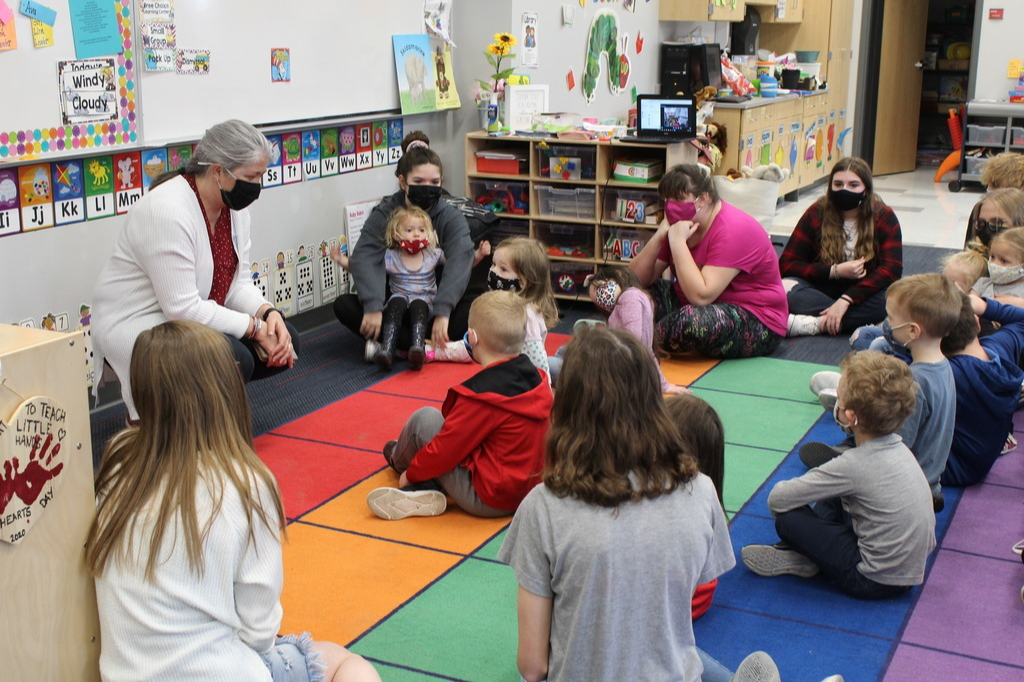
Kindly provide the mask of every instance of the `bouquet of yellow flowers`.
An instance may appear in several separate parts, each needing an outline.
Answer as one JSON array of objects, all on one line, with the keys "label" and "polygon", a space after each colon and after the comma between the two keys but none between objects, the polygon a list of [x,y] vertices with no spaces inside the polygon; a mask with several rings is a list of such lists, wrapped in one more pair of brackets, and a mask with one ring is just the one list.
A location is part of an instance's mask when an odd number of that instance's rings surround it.
[{"label": "bouquet of yellow flowers", "polygon": [[489,45],[483,54],[494,71],[488,80],[477,80],[478,86],[473,94],[477,104],[488,101],[492,93],[497,93],[499,99],[503,99],[505,84],[507,79],[513,73],[514,67],[502,69],[503,60],[509,59],[509,65],[515,56],[510,49],[516,45],[516,40],[511,34],[502,32],[494,34],[494,42]]}]

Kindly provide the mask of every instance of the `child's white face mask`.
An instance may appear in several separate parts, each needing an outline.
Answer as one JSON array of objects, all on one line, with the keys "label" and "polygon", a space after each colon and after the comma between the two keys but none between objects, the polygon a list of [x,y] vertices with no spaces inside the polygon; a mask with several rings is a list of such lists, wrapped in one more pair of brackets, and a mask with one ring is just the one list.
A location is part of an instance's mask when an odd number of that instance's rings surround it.
[{"label": "child's white face mask", "polygon": [[1004,285],[1012,283],[1024,277],[1024,264],[1015,266],[1006,266],[1000,265],[990,262],[988,266],[989,277],[994,284]]}]

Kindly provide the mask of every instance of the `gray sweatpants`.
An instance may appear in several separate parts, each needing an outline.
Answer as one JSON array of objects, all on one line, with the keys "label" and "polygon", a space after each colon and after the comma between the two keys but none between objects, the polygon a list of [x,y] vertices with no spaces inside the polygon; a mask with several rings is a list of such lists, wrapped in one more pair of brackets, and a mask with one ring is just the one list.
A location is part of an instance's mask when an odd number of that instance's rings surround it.
[{"label": "gray sweatpants", "polygon": [[[417,452],[440,432],[444,424],[444,418],[440,410],[432,407],[422,407],[412,414],[401,431],[392,458],[392,463],[399,473],[404,472]],[[481,500],[472,485],[472,474],[466,467],[459,466],[454,469],[441,475],[437,479],[444,491],[458,507],[475,516],[491,518],[513,515],[514,511],[499,510],[491,507]]]}]

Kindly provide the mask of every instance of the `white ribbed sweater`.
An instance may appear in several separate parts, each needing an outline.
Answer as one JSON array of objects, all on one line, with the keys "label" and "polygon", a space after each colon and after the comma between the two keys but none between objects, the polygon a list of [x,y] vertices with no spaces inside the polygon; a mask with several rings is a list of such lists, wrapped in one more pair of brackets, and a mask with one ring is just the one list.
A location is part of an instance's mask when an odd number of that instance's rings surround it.
[{"label": "white ribbed sweater", "polygon": [[249,266],[250,218],[248,210],[231,211],[232,242],[240,264],[223,306],[208,300],[213,278],[213,258],[206,224],[197,197],[183,177],[176,177],[147,194],[131,208],[110,260],[100,275],[93,296],[92,335],[96,366],[101,368],[104,358],[118,375],[125,403],[132,417],[138,417],[130,393],[129,364],[135,341],[139,333],[169,320],[193,320],[238,339],[245,334],[251,317],[267,302],[252,283]]},{"label": "white ribbed sweater", "polygon": [[[182,535],[180,521],[167,530],[153,582],[145,579],[153,510],[158,500],[140,512],[131,540],[133,549],[127,561],[111,559],[96,584],[101,630],[100,670],[103,682],[180,682],[184,680],[267,682],[272,678],[260,656],[271,650],[280,626],[283,573],[280,535],[253,518],[256,544],[249,542],[248,525],[238,492],[229,482],[223,493],[222,507],[213,521],[203,546],[205,570],[201,578],[191,571],[183,543],[173,539]],[[197,484],[196,503],[200,529],[210,517],[213,502],[208,487],[201,481]],[[274,510],[265,486],[258,486],[265,510]]]}]

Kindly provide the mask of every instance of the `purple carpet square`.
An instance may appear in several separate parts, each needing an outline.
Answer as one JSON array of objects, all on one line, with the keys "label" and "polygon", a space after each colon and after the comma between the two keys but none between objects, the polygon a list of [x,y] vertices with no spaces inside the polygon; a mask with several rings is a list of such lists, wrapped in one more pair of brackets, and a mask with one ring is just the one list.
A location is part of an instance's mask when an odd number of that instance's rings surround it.
[{"label": "purple carpet square", "polygon": [[954,519],[942,542],[942,549],[952,549],[999,559],[1017,558],[1009,552],[1011,547],[1024,536],[1024,497],[1020,490],[996,485],[981,484],[967,488],[963,492]]},{"label": "purple carpet square", "polygon": [[1019,682],[1024,676],[1024,669],[979,660],[904,644],[898,647],[887,669],[883,682],[904,682],[908,680],[941,680],[945,682]]},{"label": "purple carpet square", "polygon": [[[939,551],[922,594],[915,607],[902,638],[904,642],[1024,668],[1024,649],[1021,645],[1021,634],[1024,630],[1024,606],[1019,602],[1024,573],[1019,562],[995,560],[943,549]],[[918,679],[930,679],[923,675]],[[1024,678],[1023,673],[1015,679]]]},{"label": "purple carpet square", "polygon": [[997,459],[993,467],[983,481],[987,484],[995,484],[1014,487],[1020,490],[1024,488],[1024,446],[1018,446],[1018,449],[1004,455]]}]

